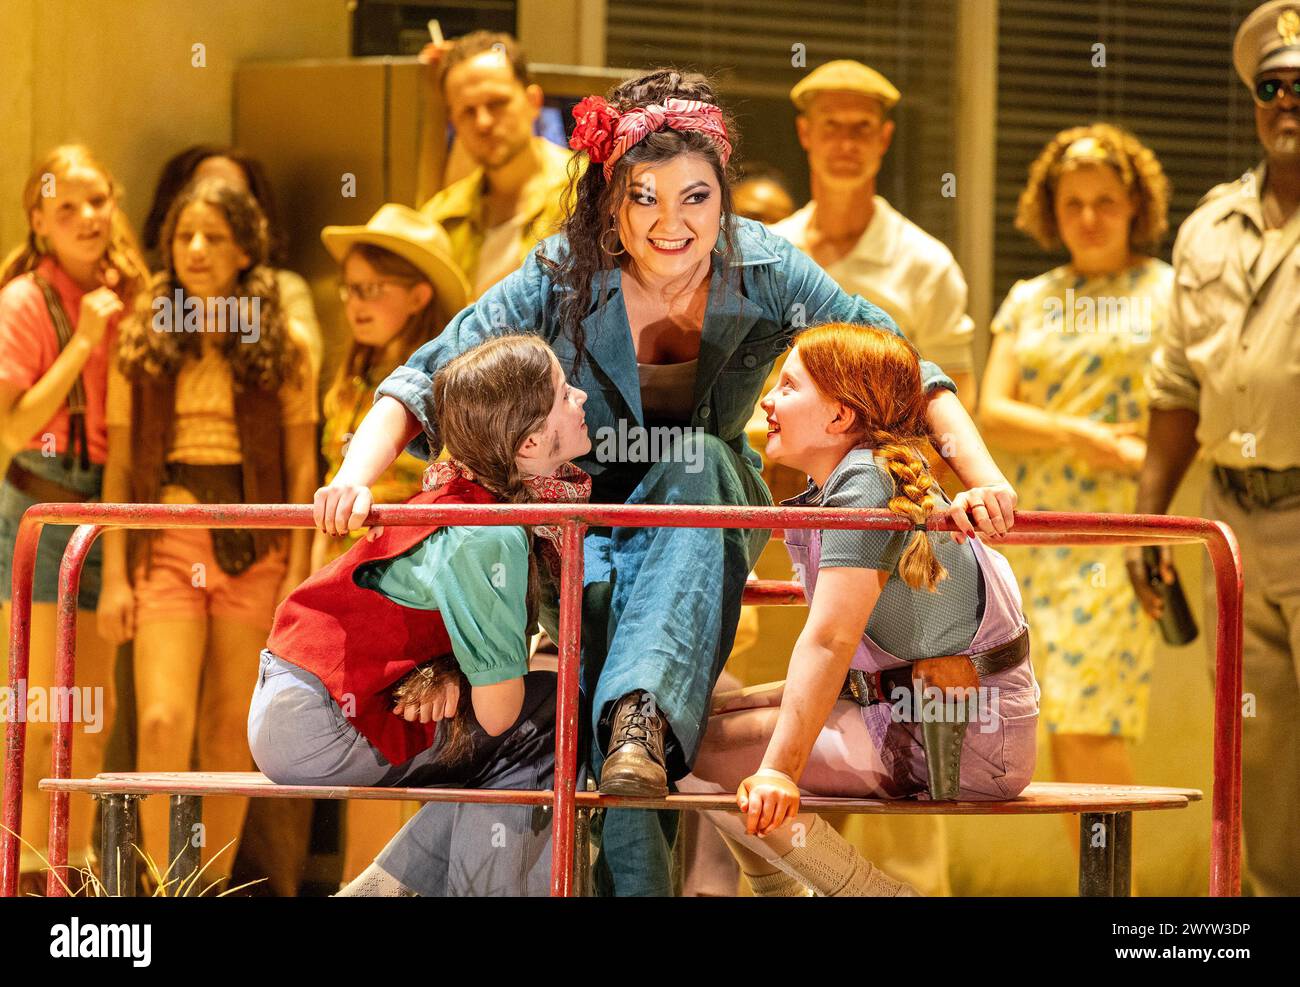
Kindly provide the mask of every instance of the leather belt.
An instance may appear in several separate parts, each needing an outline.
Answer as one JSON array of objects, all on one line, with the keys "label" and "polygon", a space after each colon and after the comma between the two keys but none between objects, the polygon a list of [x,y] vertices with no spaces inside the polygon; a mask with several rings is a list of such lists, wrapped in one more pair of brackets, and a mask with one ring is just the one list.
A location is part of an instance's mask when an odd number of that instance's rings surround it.
[{"label": "leather belt", "polygon": [[20,466],[17,462],[11,461],[5,475],[5,481],[21,493],[39,503],[84,503],[94,495],[84,494],[37,475]]},{"label": "leather belt", "polygon": [[1262,467],[1236,469],[1215,465],[1213,471],[1217,483],[1224,492],[1235,495],[1242,508],[1256,507],[1269,508],[1279,501],[1300,494],[1300,466],[1282,470],[1274,470]]},{"label": "leather belt", "polygon": [[[879,703],[893,703],[897,688],[912,690],[912,670],[910,666],[873,673],[851,668],[839,698],[850,699],[863,706]],[[996,673],[1017,666],[1029,655],[1029,632],[1027,628],[1006,644],[993,649],[964,656],[969,659],[981,680]]]}]

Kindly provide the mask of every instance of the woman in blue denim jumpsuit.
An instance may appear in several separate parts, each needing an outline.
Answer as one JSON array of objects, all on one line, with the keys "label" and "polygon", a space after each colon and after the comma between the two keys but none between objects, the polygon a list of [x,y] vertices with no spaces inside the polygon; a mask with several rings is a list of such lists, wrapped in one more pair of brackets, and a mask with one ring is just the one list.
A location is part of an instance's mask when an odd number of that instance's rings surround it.
[{"label": "woman in blue denim jumpsuit", "polygon": [[[378,388],[376,405],[355,435],[342,470],[316,497],[317,524],[331,533],[362,525],[370,507],[368,485],[402,447],[428,458],[432,416],[431,376],[443,363],[489,336],[514,331],[537,333],[551,345],[574,384],[589,394],[586,411],[594,451],[576,464],[593,476],[593,503],[769,506],[772,501],[744,432],[768,371],[798,328],[834,320],[898,329],[885,313],[859,296],[848,295],[808,257],[760,224],[731,215],[726,159],[715,136],[692,129],[691,107],[717,107],[704,79],[663,70],[617,86],[609,101],[650,131],[628,146],[609,177],[593,166],[577,181],[575,204],[563,231],[541,242],[521,267],[459,314]],[[606,756],[642,746],[643,761],[673,780],[688,773],[702,735],[713,685],[732,647],[745,579],[770,535],[766,529],[617,528],[590,530],[584,548],[583,682],[595,732],[592,761],[598,773]],[[932,363],[922,363],[933,432],[950,437],[951,465],[971,490],[954,503],[967,529],[966,507],[989,534],[1007,528],[1015,497],[989,456],[947,377]],[[671,895],[669,856],[675,814],[613,809],[606,813],[597,881],[618,895]],[[660,365],[686,366],[695,353],[694,387],[680,393],[675,415],[645,409],[642,381]],[[603,122],[621,131],[609,104]],[[607,160],[584,142],[595,163]],[[659,446],[654,462],[644,453]]]}]

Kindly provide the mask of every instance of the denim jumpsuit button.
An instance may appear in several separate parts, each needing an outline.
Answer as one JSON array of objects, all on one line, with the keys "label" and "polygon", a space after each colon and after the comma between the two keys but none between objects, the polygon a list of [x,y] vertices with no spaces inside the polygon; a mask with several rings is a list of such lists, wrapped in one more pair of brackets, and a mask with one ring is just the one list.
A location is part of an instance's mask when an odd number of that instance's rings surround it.
[{"label": "denim jumpsuit button", "polygon": [[699,415],[701,419],[708,419],[711,413],[711,409],[707,406],[702,406],[699,411]]},{"label": "denim jumpsuit button", "polygon": [[752,368],[756,366],[757,362],[757,358],[753,353],[748,353],[743,358],[743,363],[746,368]]}]

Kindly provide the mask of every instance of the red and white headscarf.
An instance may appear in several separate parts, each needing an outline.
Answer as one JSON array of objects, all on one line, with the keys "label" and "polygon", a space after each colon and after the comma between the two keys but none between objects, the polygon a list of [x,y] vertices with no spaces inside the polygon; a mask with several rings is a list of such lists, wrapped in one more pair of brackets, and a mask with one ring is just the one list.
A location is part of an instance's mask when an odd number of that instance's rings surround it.
[{"label": "red and white headscarf", "polygon": [[571,149],[585,151],[592,162],[603,164],[605,181],[610,179],[614,165],[624,153],[651,133],[667,128],[679,131],[695,131],[705,134],[717,150],[724,168],[732,151],[720,108],[714,104],[700,100],[668,98],[663,103],[634,108],[621,113],[600,96],[590,96],[583,99],[574,109],[575,128],[569,142]]},{"label": "red and white headscarf", "polygon": [[[572,463],[564,463],[553,474],[546,476],[528,476],[524,482],[529,494],[528,501],[536,503],[571,503],[586,502],[590,499],[592,483],[590,475]],[[429,491],[442,487],[458,478],[478,483],[475,473],[470,468],[457,460],[449,458],[429,464],[423,476],[423,490]],[[538,525],[533,528],[534,534],[542,539],[542,556],[557,582],[560,574],[560,543],[562,532],[561,525]]]}]

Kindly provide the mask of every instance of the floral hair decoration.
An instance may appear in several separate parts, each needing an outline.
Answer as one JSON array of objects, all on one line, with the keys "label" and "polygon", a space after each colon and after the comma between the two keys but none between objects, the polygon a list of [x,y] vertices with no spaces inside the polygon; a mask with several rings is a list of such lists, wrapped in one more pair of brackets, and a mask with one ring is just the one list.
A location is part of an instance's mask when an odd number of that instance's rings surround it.
[{"label": "floral hair decoration", "polygon": [[697,131],[704,134],[717,149],[723,168],[727,163],[732,150],[719,106],[700,100],[668,98],[663,103],[637,107],[621,113],[601,96],[587,96],[573,110],[575,125],[569,144],[572,149],[585,151],[592,162],[602,164],[606,182],[610,179],[614,165],[624,153],[651,133],[667,127],[679,131]]}]

